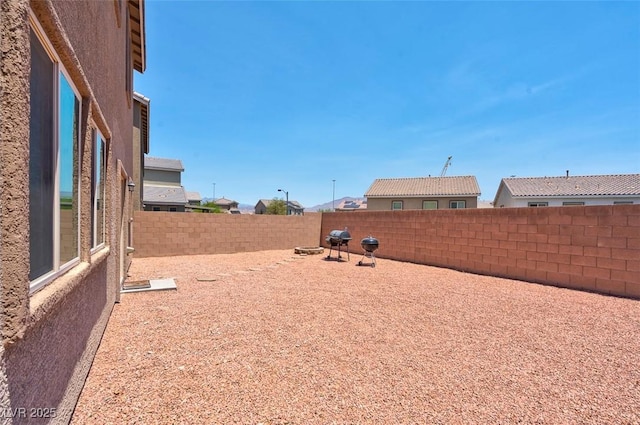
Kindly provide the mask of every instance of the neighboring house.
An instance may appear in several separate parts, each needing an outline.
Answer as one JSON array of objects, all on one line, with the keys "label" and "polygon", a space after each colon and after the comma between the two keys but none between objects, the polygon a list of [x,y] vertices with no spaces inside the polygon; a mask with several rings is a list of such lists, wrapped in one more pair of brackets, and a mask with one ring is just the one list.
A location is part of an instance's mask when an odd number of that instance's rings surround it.
[{"label": "neighboring house", "polygon": [[186,191],[186,194],[188,205],[193,206],[200,206],[202,201],[202,199],[199,193],[199,192]]},{"label": "neighboring house", "polygon": [[184,188],[180,186],[172,186],[150,185],[144,185],[144,211],[159,211],[180,212],[184,212],[187,204],[187,200]]},{"label": "neighboring house", "polygon": [[[0,39],[2,43],[0,67],[0,286],[0,404],[4,413],[2,423],[68,423],[88,373],[114,304],[118,299],[130,260],[126,249],[130,243],[129,225],[133,203],[129,183],[133,183],[133,70],[145,71],[145,39],[144,2],[140,0],[115,1],[1,0],[0,5]],[[56,415],[51,421],[30,416],[36,411]]]},{"label": "neighboring house", "polygon": [[223,197],[217,199],[213,201],[220,209],[220,210],[225,211],[232,214],[240,214],[240,210],[238,209],[239,205],[238,201],[231,200]]},{"label": "neighboring house", "polygon": [[185,190],[181,183],[181,173],[185,170],[181,161],[176,159],[159,158],[146,156],[144,162],[143,207],[145,211],[161,211],[184,212],[187,204],[187,195]]},{"label": "neighboring house", "polygon": [[527,177],[519,178],[515,177],[502,179],[494,200],[494,207],[530,207],[553,206],[590,205],[632,204],[640,204],[640,174],[603,175],[581,176],[569,176],[568,171],[566,176],[554,177]]},{"label": "neighboring house", "polygon": [[287,215],[304,215],[304,208],[299,202],[290,200],[289,203],[287,210]]},{"label": "neighboring house", "polygon": [[[287,210],[287,215],[304,215],[304,208],[301,204],[295,201],[290,200]],[[267,208],[272,201],[273,200],[267,199],[260,199],[255,207],[255,214],[266,214]]]},{"label": "neighboring house", "polygon": [[134,91],[133,96],[133,174],[132,179],[135,186],[133,188],[133,206],[134,210],[143,210],[143,192],[144,170],[144,155],[149,153],[150,149],[149,137],[150,109],[150,99]]},{"label": "neighboring house", "polygon": [[354,199],[352,200],[346,200],[341,202],[336,206],[335,211],[367,211],[367,199]]},{"label": "neighboring house", "polygon": [[364,195],[367,199],[367,210],[406,210],[429,209],[446,209],[477,208],[480,189],[475,176],[453,176],[449,177],[428,177],[376,179]]},{"label": "neighboring house", "polygon": [[267,208],[271,202],[273,200],[267,199],[260,199],[257,203],[255,207],[255,214],[266,214]]}]

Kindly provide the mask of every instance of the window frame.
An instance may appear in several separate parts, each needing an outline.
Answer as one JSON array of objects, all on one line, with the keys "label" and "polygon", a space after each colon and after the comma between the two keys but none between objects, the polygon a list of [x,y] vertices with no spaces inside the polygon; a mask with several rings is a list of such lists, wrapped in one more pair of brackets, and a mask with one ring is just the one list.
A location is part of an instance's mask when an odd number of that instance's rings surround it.
[{"label": "window frame", "polygon": [[[44,30],[32,11],[29,11],[29,18],[30,35],[34,36],[48,56],[52,64],[52,106],[53,111],[52,136],[53,151],[51,160],[53,164],[53,206],[52,229],[53,234],[52,261],[52,266],[50,270],[32,280],[29,275],[29,293],[33,294],[75,266],[80,263],[81,249],[82,159],[81,151],[82,107],[82,97]],[[61,78],[65,79],[75,98],[77,105],[75,128],[76,144],[75,148],[72,152],[72,159],[73,167],[77,167],[77,174],[75,183],[77,190],[77,194],[73,194],[77,207],[75,212],[76,234],[76,255],[69,260],[63,262],[61,258],[61,214],[60,210],[61,164],[61,137],[60,133],[61,105]],[[28,184],[31,190],[31,179]],[[32,260],[30,253],[29,264]],[[31,145],[29,151],[31,157]],[[34,235],[30,233],[30,239]],[[31,57],[29,61],[31,67]],[[29,212],[31,218],[31,208]]]},{"label": "window frame", "polygon": [[531,201],[526,205],[529,207],[548,207],[548,202],[541,201],[539,202],[535,201]]},{"label": "window frame", "polygon": [[[449,203],[449,209],[466,209],[466,200],[450,200]],[[461,202],[462,206],[463,207],[458,206]],[[456,206],[454,207],[453,205],[455,204]]]},{"label": "window frame", "polygon": [[562,206],[584,206],[585,204],[585,202],[579,201],[563,201],[562,204]]},{"label": "window frame", "polygon": [[[91,171],[92,179],[91,186],[92,194],[91,217],[91,252],[92,254],[102,248],[106,245],[106,197],[107,147],[107,141],[100,131],[94,128],[92,131],[92,164]],[[102,241],[98,243],[98,223],[98,212],[102,212]],[[100,183],[102,184],[102,190],[101,197],[97,197]],[[101,198],[102,202],[102,209],[98,209],[98,203]],[[96,178],[99,171],[101,178]],[[100,168],[96,167],[100,161]]]},{"label": "window frame", "polygon": [[[391,203],[391,209],[392,211],[396,211],[403,210],[403,201],[401,200],[393,200]],[[396,204],[399,204],[400,208],[396,208]]]},{"label": "window frame", "polygon": [[[438,200],[423,200],[422,203],[422,209],[425,210],[437,210],[439,206]],[[428,203],[435,203],[435,208],[425,208],[425,204]]]}]

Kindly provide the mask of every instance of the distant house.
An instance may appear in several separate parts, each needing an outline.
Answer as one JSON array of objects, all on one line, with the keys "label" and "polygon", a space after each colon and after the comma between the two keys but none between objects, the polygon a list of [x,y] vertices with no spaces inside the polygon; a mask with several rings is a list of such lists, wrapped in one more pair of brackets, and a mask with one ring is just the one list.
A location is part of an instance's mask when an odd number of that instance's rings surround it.
[{"label": "distant house", "polygon": [[364,195],[367,199],[367,210],[404,210],[477,208],[480,189],[475,176],[453,176],[449,177],[428,177],[376,179]]},{"label": "distant house", "polygon": [[240,214],[239,206],[238,202],[233,200],[227,199],[223,197],[224,198],[219,198],[213,201],[222,211],[226,211],[232,214]]},{"label": "distant house", "polygon": [[[287,215],[304,215],[304,208],[301,204],[296,201],[289,200],[289,204],[287,210]],[[255,207],[255,214],[266,214],[267,208],[272,201],[271,199],[260,199]]]},{"label": "distant house", "polygon": [[576,176],[570,176],[567,172],[567,176],[555,177],[527,177],[519,178],[515,177],[502,179],[494,199],[494,207],[531,207],[554,206],[627,204],[640,203],[640,174]]},{"label": "distant house", "polygon": [[143,203],[145,211],[167,211],[184,212],[187,201],[187,196],[186,192],[181,184],[181,174],[184,169],[181,161],[176,159],[171,159],[151,157],[147,156],[144,160],[144,172]]},{"label": "distant house", "polygon": [[186,191],[186,193],[187,201],[188,205],[193,205],[197,206],[201,205],[202,199],[199,193],[199,192]]}]

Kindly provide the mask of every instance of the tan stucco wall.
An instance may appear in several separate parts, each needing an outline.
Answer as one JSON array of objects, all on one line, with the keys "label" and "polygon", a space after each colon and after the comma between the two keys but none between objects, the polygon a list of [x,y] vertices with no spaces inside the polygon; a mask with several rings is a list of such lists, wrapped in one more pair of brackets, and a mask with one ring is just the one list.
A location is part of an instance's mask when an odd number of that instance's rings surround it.
[{"label": "tan stucco wall", "polygon": [[22,335],[28,314],[28,287],[23,284],[29,270],[28,256],[23,255],[29,250],[28,221],[26,226],[24,218],[28,216],[28,177],[29,103],[29,36],[27,20],[28,4],[24,1],[0,1],[1,64],[0,85],[0,245],[0,291],[2,335],[3,339],[13,339]]},{"label": "tan stucco wall", "polygon": [[455,200],[461,200],[466,201],[466,208],[477,208],[477,197],[454,197],[432,198],[404,198],[401,197],[397,198],[367,198],[367,210],[372,211],[391,211],[391,206],[393,201],[403,201],[403,210],[422,210],[423,201],[428,200],[438,200],[438,209],[449,209],[449,202]]},{"label": "tan stucco wall", "polygon": [[[19,408],[57,408],[55,423],[66,423],[72,413],[114,303],[118,299],[121,268],[119,254],[126,242],[131,206],[128,191],[122,191],[121,178],[131,172],[132,116],[125,88],[125,25],[117,26],[116,7],[120,2],[98,1],[1,0],[0,31],[2,45],[0,87],[0,319],[3,345],[0,351],[0,407]],[[80,199],[80,261],[68,271],[58,276],[39,291],[29,295],[29,90],[30,56],[28,19],[30,6],[82,98],[79,141],[82,145]],[[93,153],[92,128],[98,128],[108,141],[106,188],[106,245],[91,254],[91,157]],[[40,420],[20,418],[13,423],[44,423]],[[124,223],[124,243],[120,245],[120,223]],[[123,19],[126,2],[121,2]]]}]

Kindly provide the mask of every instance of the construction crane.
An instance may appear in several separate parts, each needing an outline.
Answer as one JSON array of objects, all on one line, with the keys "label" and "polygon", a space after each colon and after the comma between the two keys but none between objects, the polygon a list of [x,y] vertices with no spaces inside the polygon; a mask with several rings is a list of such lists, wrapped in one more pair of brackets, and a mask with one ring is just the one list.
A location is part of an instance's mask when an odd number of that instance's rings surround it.
[{"label": "construction crane", "polygon": [[452,156],[449,156],[447,160],[444,165],[440,174],[440,177],[444,177],[448,168],[451,163]]}]

